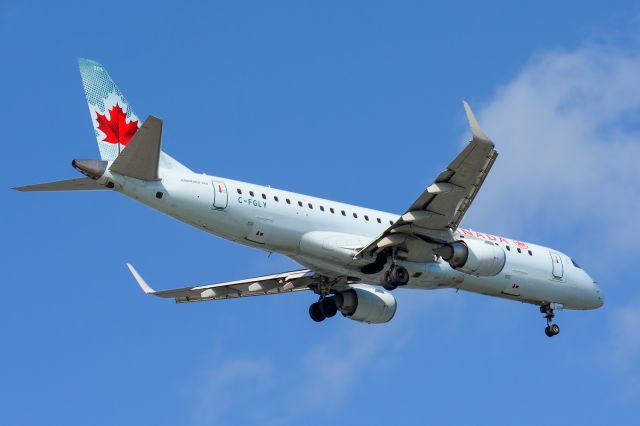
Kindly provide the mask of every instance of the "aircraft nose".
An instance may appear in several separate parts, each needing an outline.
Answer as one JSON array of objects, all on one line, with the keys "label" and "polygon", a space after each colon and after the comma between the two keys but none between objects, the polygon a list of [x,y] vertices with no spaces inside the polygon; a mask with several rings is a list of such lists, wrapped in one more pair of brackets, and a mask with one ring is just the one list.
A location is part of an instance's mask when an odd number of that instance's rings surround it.
[{"label": "aircraft nose", "polygon": [[604,297],[598,284],[594,282],[595,292],[595,293],[597,296],[596,308],[599,308],[603,306],[604,304]]},{"label": "aircraft nose", "polygon": [[604,305],[604,297],[598,284],[593,280],[591,284],[590,295],[590,300],[591,304],[590,309],[598,309]]}]

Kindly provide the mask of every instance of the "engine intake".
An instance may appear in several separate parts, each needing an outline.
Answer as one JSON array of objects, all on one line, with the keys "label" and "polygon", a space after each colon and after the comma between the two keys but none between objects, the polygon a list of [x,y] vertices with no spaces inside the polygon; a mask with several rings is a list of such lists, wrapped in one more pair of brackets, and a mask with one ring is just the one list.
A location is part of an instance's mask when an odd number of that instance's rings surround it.
[{"label": "engine intake", "polygon": [[434,252],[442,257],[453,268],[472,275],[483,276],[494,276],[501,272],[506,262],[506,255],[503,248],[493,242],[471,239],[464,241],[457,241],[434,250]]},{"label": "engine intake", "polygon": [[338,309],[345,317],[354,320],[367,323],[384,323],[388,322],[394,317],[397,307],[396,300],[392,294],[384,290],[375,287],[363,285],[354,285],[351,289],[335,295],[335,302]]}]

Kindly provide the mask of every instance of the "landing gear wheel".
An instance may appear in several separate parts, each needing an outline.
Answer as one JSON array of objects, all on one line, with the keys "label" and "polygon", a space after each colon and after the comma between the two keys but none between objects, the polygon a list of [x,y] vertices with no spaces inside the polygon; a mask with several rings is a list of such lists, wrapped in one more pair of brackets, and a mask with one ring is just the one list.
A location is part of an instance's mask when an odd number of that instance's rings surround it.
[{"label": "landing gear wheel", "polygon": [[383,286],[384,289],[388,291],[392,291],[396,289],[397,287],[396,285],[388,283],[384,283]]},{"label": "landing gear wheel", "polygon": [[405,268],[401,266],[395,266],[391,271],[391,275],[395,284],[398,286],[402,286],[407,284],[409,280],[409,274],[406,268]]},{"label": "landing gear wheel", "polygon": [[545,333],[548,337],[552,337],[558,334],[559,334],[560,330],[559,326],[556,324],[550,324],[552,325],[548,325],[545,329]]},{"label": "landing gear wheel", "polygon": [[409,280],[409,274],[406,268],[402,267],[404,266],[393,265],[389,270],[385,272],[383,282],[383,286],[386,290],[391,291],[395,289],[399,286],[402,286],[407,284]]},{"label": "landing gear wheel", "polygon": [[391,280],[391,271],[386,271],[384,275],[383,282],[383,288],[388,291],[392,291],[396,289],[397,285]]},{"label": "landing gear wheel", "polygon": [[327,318],[326,317],[321,310],[320,306],[318,302],[314,302],[316,303],[311,304],[309,308],[309,314],[312,320],[316,322],[320,322]]},{"label": "landing gear wheel", "polygon": [[330,318],[336,315],[337,311],[337,306],[333,297],[325,297],[318,302],[320,312],[322,313],[325,318]]}]

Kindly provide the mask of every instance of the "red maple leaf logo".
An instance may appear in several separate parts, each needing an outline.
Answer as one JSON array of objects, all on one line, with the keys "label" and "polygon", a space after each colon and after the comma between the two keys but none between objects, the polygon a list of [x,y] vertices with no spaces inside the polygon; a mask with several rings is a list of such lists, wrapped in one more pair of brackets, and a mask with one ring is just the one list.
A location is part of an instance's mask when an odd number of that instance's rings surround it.
[{"label": "red maple leaf logo", "polygon": [[120,145],[125,146],[127,145],[138,129],[138,120],[132,120],[127,123],[126,119],[126,115],[117,102],[116,105],[109,110],[110,119],[96,111],[98,125],[98,129],[106,135],[103,141],[114,144],[118,144],[118,150],[120,153]]}]

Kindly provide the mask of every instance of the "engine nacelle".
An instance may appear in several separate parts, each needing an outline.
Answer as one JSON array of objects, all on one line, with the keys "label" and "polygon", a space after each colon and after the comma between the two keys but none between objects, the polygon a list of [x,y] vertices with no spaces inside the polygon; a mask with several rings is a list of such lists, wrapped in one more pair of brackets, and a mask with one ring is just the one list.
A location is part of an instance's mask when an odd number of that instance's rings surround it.
[{"label": "engine nacelle", "polygon": [[506,255],[502,247],[493,242],[473,239],[469,239],[464,241],[457,241],[453,243],[439,248],[434,251],[450,264],[453,268],[472,275],[483,276],[494,276],[501,272],[506,262]]},{"label": "engine nacelle", "polygon": [[392,294],[382,289],[370,286],[360,285],[354,285],[351,289],[334,295],[336,305],[341,313],[346,317],[353,320],[368,323],[385,323],[389,321],[394,317],[397,307],[396,300]]}]

